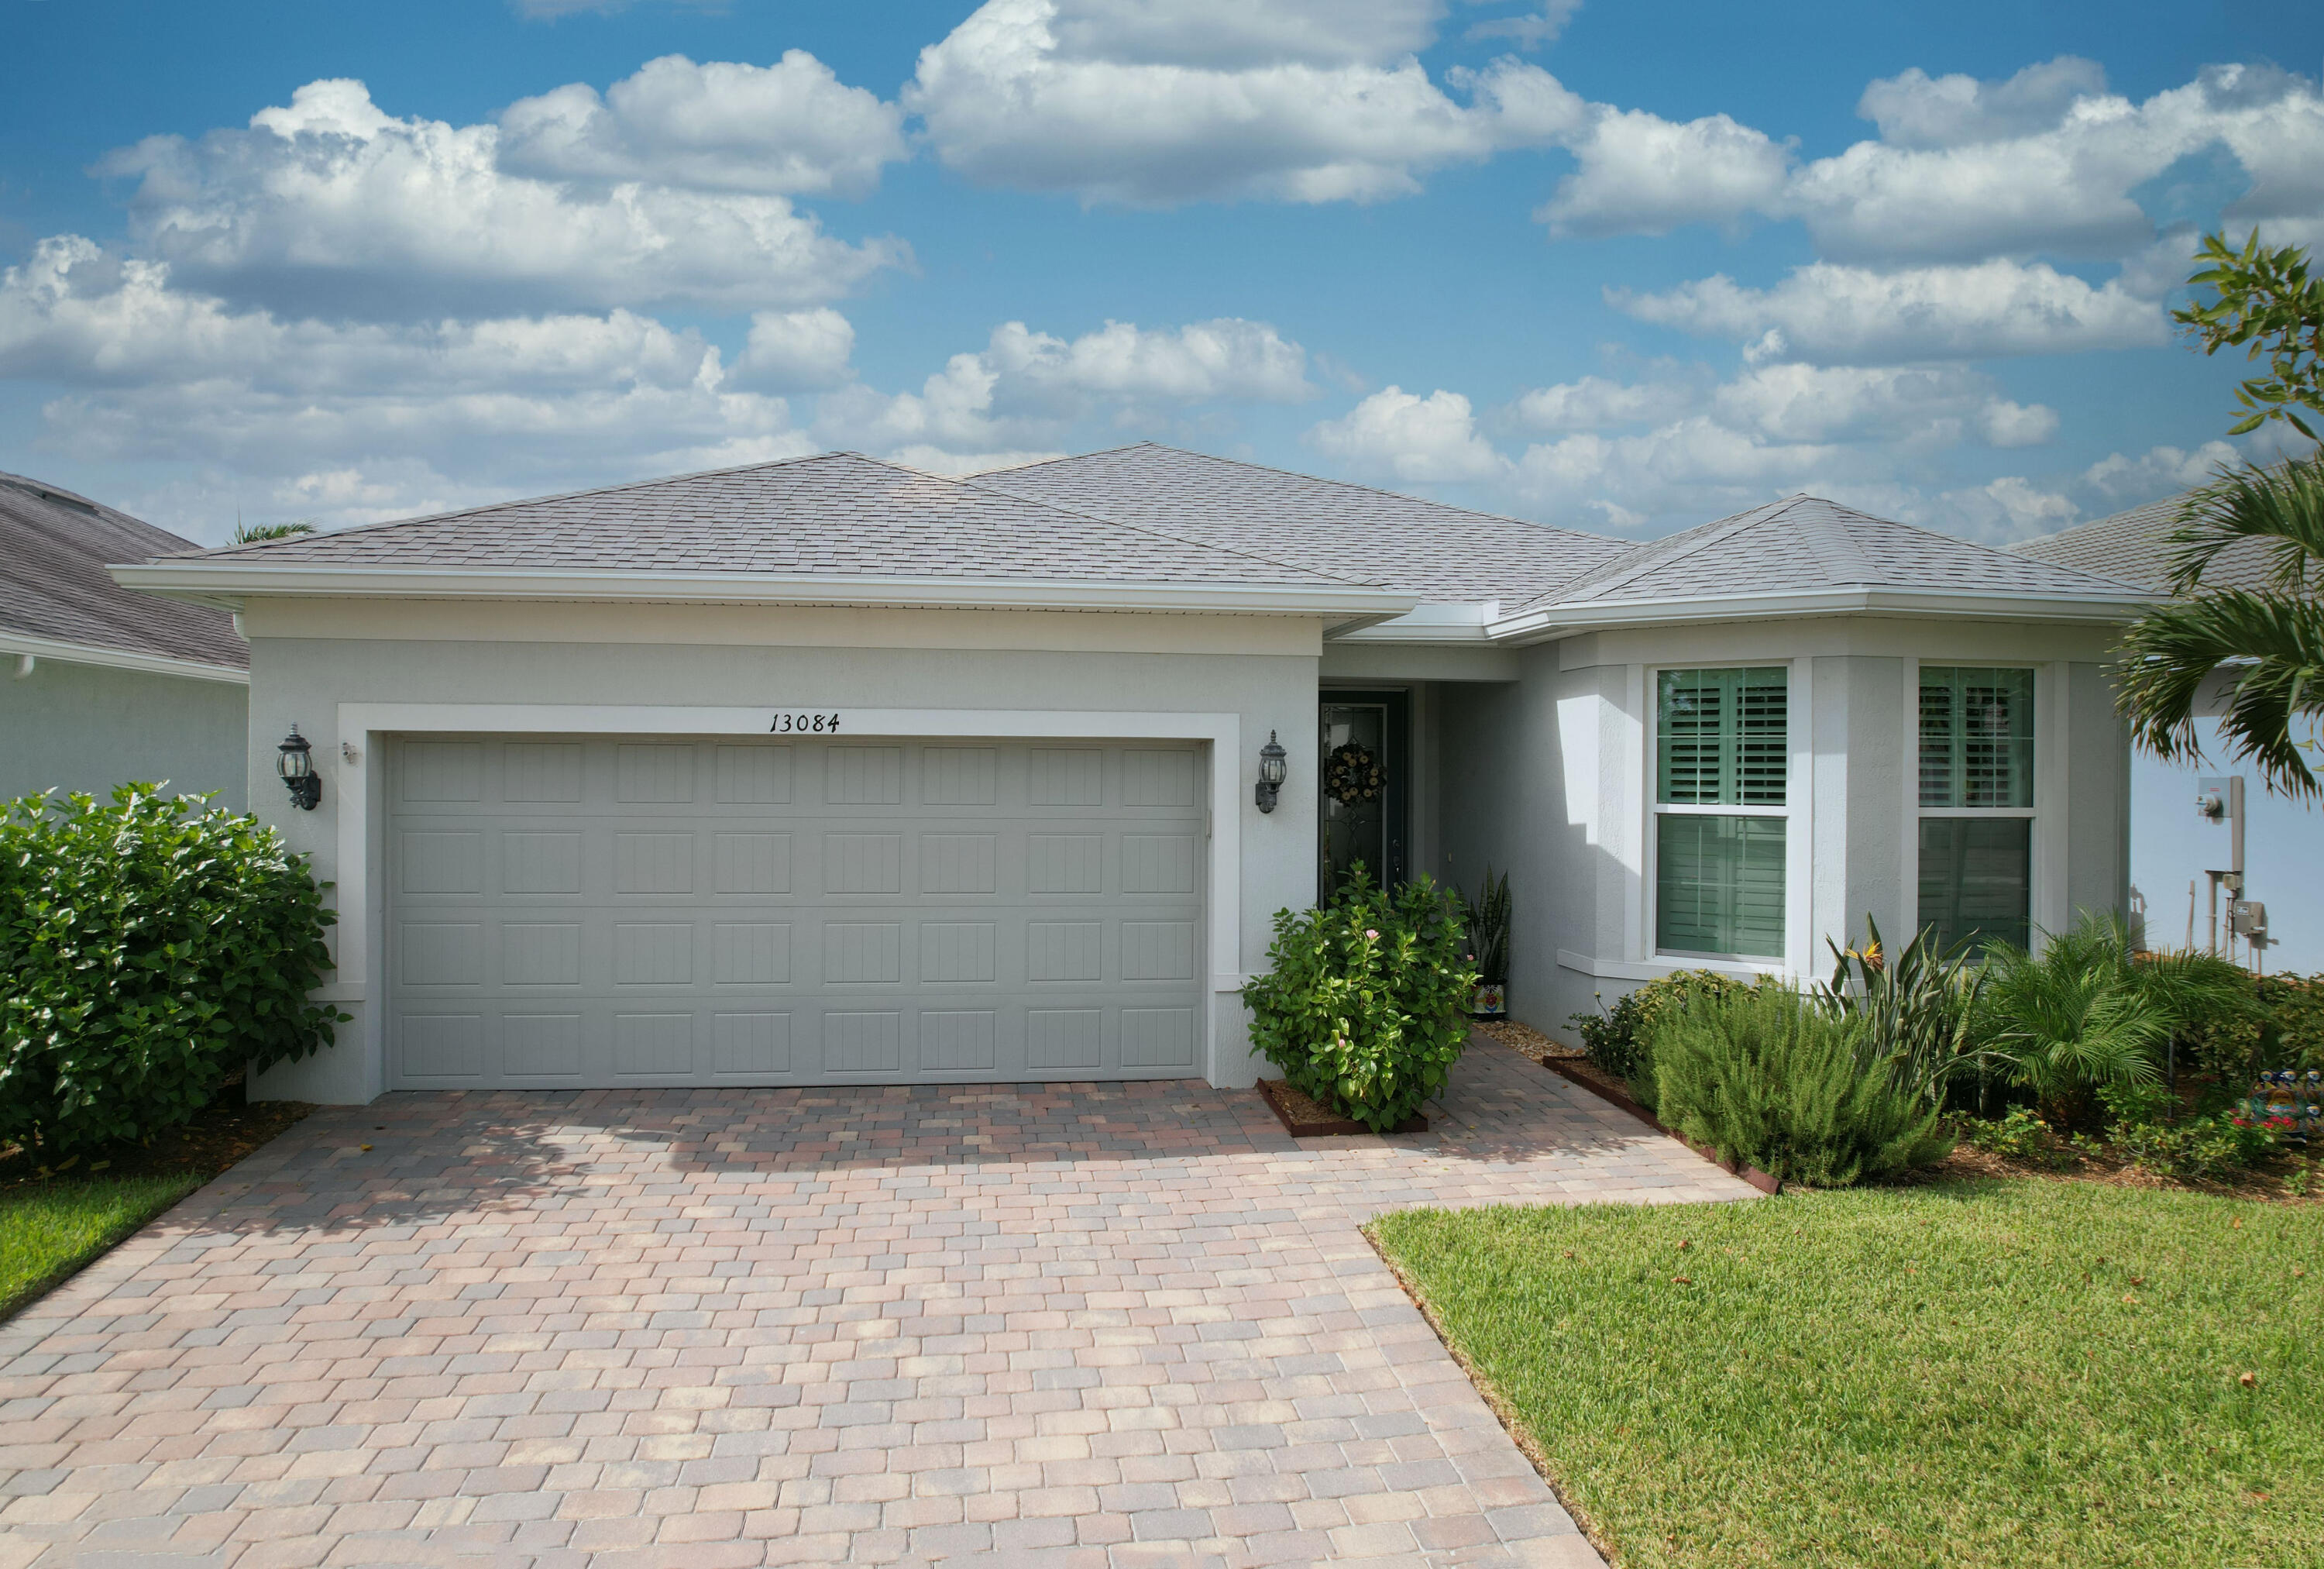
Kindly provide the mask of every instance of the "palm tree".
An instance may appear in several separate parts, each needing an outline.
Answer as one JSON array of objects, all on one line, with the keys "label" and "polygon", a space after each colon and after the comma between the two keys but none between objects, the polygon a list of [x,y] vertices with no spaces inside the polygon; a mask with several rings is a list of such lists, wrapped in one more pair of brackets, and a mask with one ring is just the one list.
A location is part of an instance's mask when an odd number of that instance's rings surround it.
[{"label": "palm tree", "polygon": [[[2126,631],[2119,651],[2118,704],[2138,742],[2164,760],[2204,761],[2193,722],[2196,696],[2212,671],[2223,669],[2231,678],[2219,731],[2231,757],[2252,760],[2265,788],[2298,798],[2324,791],[2292,732],[2303,721],[2312,741],[2324,704],[2324,457],[2310,457],[2265,468],[2223,468],[2212,484],[2193,494],[2181,512],[2172,566],[2176,601],[2150,610]],[[2225,549],[2246,540],[2264,541],[2270,573],[2267,586],[2258,591],[2202,587],[2202,572]]]},{"label": "palm tree", "polygon": [[237,525],[232,533],[231,543],[237,545],[315,534],[318,529],[310,520],[299,520],[268,524]]}]

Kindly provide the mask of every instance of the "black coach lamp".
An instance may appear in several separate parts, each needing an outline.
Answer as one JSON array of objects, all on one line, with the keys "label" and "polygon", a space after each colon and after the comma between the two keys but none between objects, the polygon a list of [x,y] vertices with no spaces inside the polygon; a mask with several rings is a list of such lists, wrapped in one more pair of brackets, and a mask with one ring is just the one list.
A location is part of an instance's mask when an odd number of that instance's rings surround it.
[{"label": "black coach lamp", "polygon": [[318,805],[321,795],[321,780],[313,769],[310,743],[301,736],[294,724],[290,734],[279,745],[278,773],[285,783],[294,806],[302,810],[312,810]]},{"label": "black coach lamp", "polygon": [[1277,806],[1280,788],[1287,775],[1287,752],[1280,743],[1276,732],[1271,729],[1268,742],[1262,747],[1259,756],[1259,779],[1256,789],[1256,804],[1262,813],[1271,813]]}]

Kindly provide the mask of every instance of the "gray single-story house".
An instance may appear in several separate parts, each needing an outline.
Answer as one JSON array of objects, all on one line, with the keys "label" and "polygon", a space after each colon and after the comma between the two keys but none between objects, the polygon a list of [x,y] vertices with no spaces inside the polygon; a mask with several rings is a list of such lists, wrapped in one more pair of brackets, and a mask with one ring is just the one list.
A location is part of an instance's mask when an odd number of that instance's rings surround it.
[{"label": "gray single-story house", "polygon": [[194,543],[65,489],[24,476],[0,472],[0,800],[54,789],[106,797],[113,787],[130,780],[166,781],[178,793],[217,793],[221,805],[244,808],[248,775],[248,651],[226,610],[125,591],[107,574],[106,564],[196,551]]},{"label": "gray single-story house", "polygon": [[[252,649],[251,798],[337,884],[338,974],[327,994],[357,1019],[328,1053],[268,1075],[261,1092],[346,1103],[400,1088],[1017,1081],[1190,1076],[1240,1086],[1257,1076],[1237,989],[1263,964],[1274,912],[1311,903],[1353,863],[1472,885],[1488,863],[1510,873],[1517,903],[1511,1009],[1543,1029],[1647,978],[1692,965],[1807,977],[1872,914],[1886,931],[2026,932],[2126,900],[2128,752],[2100,669],[2113,631],[2146,596],[2117,582],[1797,496],[1643,545],[1150,445],[961,478],[939,477],[844,452],[116,567],[123,585],[236,611]],[[295,725],[313,743],[321,802],[301,812],[275,780],[276,741]],[[1288,754],[1279,795],[1259,788],[1269,738]]]},{"label": "gray single-story house", "polygon": [[[2213,948],[2265,971],[2324,972],[2324,887],[2313,873],[2324,862],[2324,807],[2266,792],[2250,765],[2230,757],[2218,730],[2233,672],[2222,669],[2199,692],[2194,730],[2206,755],[2201,762],[2172,762],[2139,751],[2131,764],[2131,911],[2134,926],[2149,946]],[[2175,531],[2190,491],[2010,548],[2030,558],[2128,581],[2163,595],[2170,591]],[[2244,893],[2265,913],[2266,930],[2245,936],[2229,929],[2227,888],[2213,889],[2213,872],[2233,871],[2235,825],[2198,809],[2205,782],[2237,779],[2244,817]],[[2214,558],[2202,576],[2205,586],[2257,591],[2272,586],[2269,541],[2249,538],[2231,544]],[[2310,736],[2301,743],[2311,769],[2324,773],[2324,749]]]}]

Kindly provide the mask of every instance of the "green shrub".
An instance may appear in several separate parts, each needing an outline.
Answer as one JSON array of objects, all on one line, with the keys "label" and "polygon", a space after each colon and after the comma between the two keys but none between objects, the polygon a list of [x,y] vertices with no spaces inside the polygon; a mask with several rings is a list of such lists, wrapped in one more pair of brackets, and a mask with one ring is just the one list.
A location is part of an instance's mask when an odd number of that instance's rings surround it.
[{"label": "green shrub", "polygon": [[346,1016],[307,1000],[331,965],[323,931],[335,921],[306,865],[272,829],[191,797],[163,798],[149,784],[116,788],[108,805],[86,795],[32,797],[12,803],[0,821],[0,1136],[56,1159],[121,1140],[142,1140],[183,1122],[248,1064],[261,1067],[313,1051]]},{"label": "green shrub", "polygon": [[1729,1160],[1748,1163],[1784,1179],[1829,1187],[1934,1162],[1950,1148],[1936,1111],[1900,1086],[1886,1063],[1864,1050],[1863,1023],[1834,1017],[1787,989],[1765,985],[1737,996],[1702,999],[1664,1015],[1653,1028],[1647,1048],[1655,1070],[1659,1120]]},{"label": "green shrub", "polygon": [[2251,978],[2254,1005],[2208,1010],[2188,1022],[2180,1038],[2181,1069],[2211,1076],[2237,1090],[2248,1085],[2260,1071],[2324,1069],[2324,976],[2285,974]]},{"label": "green shrub", "polygon": [[1241,994],[1252,1011],[1251,1041],[1301,1092],[1378,1131],[1392,1130],[1440,1093],[1467,1042],[1469,1004],[1479,978],[1465,958],[1468,949],[1457,901],[1422,876],[1389,895],[1371,885],[1360,866],[1328,907],[1277,912],[1268,972],[1247,983]]},{"label": "green shrub", "polygon": [[2057,1153],[2050,1127],[2030,1106],[2011,1107],[2000,1119],[1962,1118],[1959,1125],[1961,1137],[1973,1148],[1988,1154],[2024,1162],[2055,1165]]},{"label": "green shrub", "polygon": [[2116,1130],[2162,1125],[2172,1121],[2181,1109],[2178,1097],[2162,1084],[2147,1082],[2108,1084],[2098,1090],[2098,1098],[2107,1110],[2109,1122]]},{"label": "green shrub", "polygon": [[2278,1131],[2269,1124],[2227,1115],[2191,1117],[2177,1122],[2124,1123],[2113,1131],[2114,1152],[2153,1174],[2168,1177],[2217,1179],[2232,1176],[2266,1159],[2282,1146]]},{"label": "green shrub", "polygon": [[1610,1010],[1570,1016],[1582,1041],[1588,1059],[1601,1071],[1627,1081],[1642,1103],[1651,1107],[1655,1098],[1652,1066],[1643,1045],[1654,1026],[1667,1014],[1700,998],[1723,998],[1749,991],[1748,984],[1714,971],[1682,970],[1644,984],[1618,1000]]}]

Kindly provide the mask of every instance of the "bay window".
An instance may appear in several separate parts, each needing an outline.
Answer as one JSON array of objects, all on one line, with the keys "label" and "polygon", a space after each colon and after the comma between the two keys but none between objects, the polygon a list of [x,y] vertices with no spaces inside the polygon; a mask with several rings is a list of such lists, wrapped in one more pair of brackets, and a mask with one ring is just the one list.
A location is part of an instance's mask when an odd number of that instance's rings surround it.
[{"label": "bay window", "polygon": [[2033,860],[2034,672],[2029,669],[1922,666],[1919,682],[1918,922],[1944,947],[1967,939],[1974,947],[1997,937],[2023,947],[2028,945]]},{"label": "bay window", "polygon": [[1790,747],[1787,669],[1774,667],[1660,670],[1656,684],[1655,946],[1661,952],[1721,958],[1771,958],[1784,955]]}]

